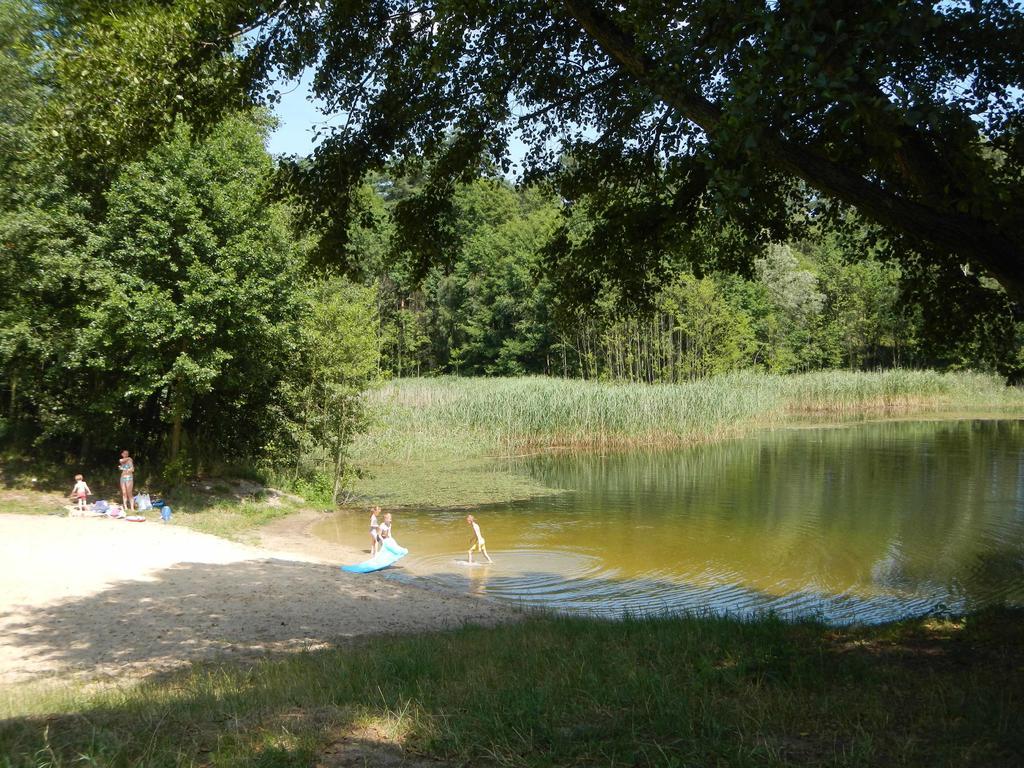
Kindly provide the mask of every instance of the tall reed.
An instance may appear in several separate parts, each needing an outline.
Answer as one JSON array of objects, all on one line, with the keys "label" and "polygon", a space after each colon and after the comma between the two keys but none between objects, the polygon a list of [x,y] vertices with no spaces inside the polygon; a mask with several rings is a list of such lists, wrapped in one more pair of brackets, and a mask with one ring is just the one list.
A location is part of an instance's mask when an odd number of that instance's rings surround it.
[{"label": "tall reed", "polygon": [[704,442],[815,413],[840,415],[866,412],[970,410],[980,408],[1010,408],[1024,405],[1024,391],[1006,386],[996,377],[982,374],[895,370],[873,373],[835,371],[797,375],[739,373],[683,384],[656,384],[610,383],[540,377],[402,379],[390,383],[367,396],[376,415],[373,428],[356,442],[355,455],[363,461],[378,462],[488,455],[508,455],[541,448],[584,448]]}]

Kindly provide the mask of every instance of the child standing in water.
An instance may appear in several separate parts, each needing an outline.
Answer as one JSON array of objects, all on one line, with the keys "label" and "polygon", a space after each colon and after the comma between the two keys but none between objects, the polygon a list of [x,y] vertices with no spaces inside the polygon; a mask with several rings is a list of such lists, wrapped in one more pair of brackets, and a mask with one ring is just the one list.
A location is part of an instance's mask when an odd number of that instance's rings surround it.
[{"label": "child standing in water", "polygon": [[474,537],[471,541],[471,545],[468,552],[469,563],[473,562],[472,556],[474,551],[478,549],[487,559],[488,563],[494,563],[487,552],[485,545],[485,540],[482,535],[480,527],[472,515],[468,515],[466,519],[467,523],[472,527]]},{"label": "child standing in water", "polygon": [[380,525],[378,519],[378,513],[381,511],[379,506],[375,506],[371,510],[370,526],[371,546],[371,557],[377,554],[380,538]]},{"label": "child standing in water", "polygon": [[380,525],[379,533],[381,540],[391,537],[392,521],[392,517],[391,513],[385,513]]},{"label": "child standing in water", "polygon": [[75,483],[72,492],[72,498],[76,500],[79,510],[84,510],[86,505],[87,497],[93,494],[84,480],[83,474],[75,474]]}]

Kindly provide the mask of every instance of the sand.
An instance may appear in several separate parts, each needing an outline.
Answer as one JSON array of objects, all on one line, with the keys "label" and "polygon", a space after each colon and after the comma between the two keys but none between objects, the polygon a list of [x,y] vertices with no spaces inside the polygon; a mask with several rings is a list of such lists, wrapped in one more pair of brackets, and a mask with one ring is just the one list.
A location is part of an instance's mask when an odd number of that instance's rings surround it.
[{"label": "sand", "polygon": [[80,677],[89,681],[147,674],[200,660],[254,658],[320,647],[375,635],[446,629],[469,623],[490,624],[514,618],[512,609],[476,597],[440,592],[378,574],[359,575],[341,572],[334,563],[364,560],[364,552],[344,552],[309,540],[305,516],[278,524],[262,534],[263,547],[247,546],[172,525],[157,522],[133,523],[104,519],[0,514],[0,683]]}]

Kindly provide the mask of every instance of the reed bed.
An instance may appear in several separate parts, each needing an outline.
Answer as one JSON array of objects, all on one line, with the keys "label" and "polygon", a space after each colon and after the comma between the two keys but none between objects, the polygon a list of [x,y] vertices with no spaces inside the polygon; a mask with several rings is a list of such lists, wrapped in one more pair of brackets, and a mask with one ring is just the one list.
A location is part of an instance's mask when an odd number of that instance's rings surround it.
[{"label": "reed bed", "polygon": [[403,379],[392,382],[368,395],[375,417],[374,427],[357,442],[354,453],[359,460],[375,464],[406,461],[514,455],[539,449],[558,448],[584,449],[707,442],[817,414],[841,416],[865,413],[973,411],[1024,407],[1024,390],[1006,386],[999,378],[985,374],[895,370],[875,373],[833,371],[799,375],[733,374],[679,385],[594,382],[540,377]]}]

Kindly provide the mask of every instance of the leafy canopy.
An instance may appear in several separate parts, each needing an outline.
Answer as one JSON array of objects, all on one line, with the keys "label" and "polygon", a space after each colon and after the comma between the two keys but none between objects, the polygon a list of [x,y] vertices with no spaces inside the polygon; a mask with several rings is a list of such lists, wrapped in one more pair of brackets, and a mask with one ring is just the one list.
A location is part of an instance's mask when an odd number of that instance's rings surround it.
[{"label": "leafy canopy", "polygon": [[[107,3],[70,2],[89,23],[87,37],[120,54],[102,66],[130,85],[139,66],[174,73],[173,88],[158,90],[153,105],[132,100],[130,113],[189,103],[197,114],[215,101],[188,80],[209,84],[215,54],[244,53],[238,74],[255,96],[272,87],[274,79],[314,68],[314,89],[333,117],[311,163],[294,165],[291,178],[316,213],[334,222],[323,245],[331,251],[344,239],[350,194],[367,171],[397,160],[402,168],[429,158],[429,183],[398,212],[405,229],[428,228],[450,211],[454,182],[475,176],[484,160],[508,169],[510,141],[518,135],[530,148],[527,173],[558,170],[562,196],[570,201],[587,198],[604,221],[584,243],[558,238],[551,259],[570,257],[594,270],[643,273],[669,244],[684,241],[696,217],[726,211],[755,239],[777,239],[794,229],[793,200],[811,200],[817,216],[848,204],[935,263],[970,263],[966,281],[988,273],[1017,300],[1024,298],[1022,92],[1024,77],[1024,10],[1013,0],[939,2],[874,0],[691,0],[682,2],[569,0],[559,2],[447,0],[425,3],[406,0],[281,0],[271,3],[218,0],[129,3],[136,16],[107,13]],[[180,39],[125,33],[145,13],[153,13],[154,29],[171,18],[185,31]],[[98,57],[88,52],[67,66],[85,73]],[[102,101],[116,100],[108,87],[92,86]]]}]

